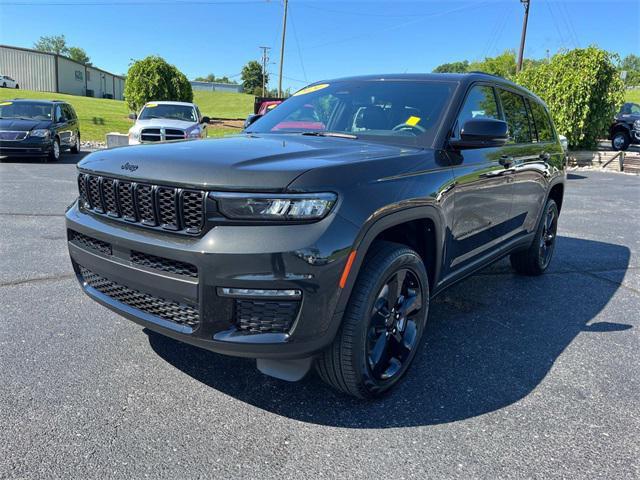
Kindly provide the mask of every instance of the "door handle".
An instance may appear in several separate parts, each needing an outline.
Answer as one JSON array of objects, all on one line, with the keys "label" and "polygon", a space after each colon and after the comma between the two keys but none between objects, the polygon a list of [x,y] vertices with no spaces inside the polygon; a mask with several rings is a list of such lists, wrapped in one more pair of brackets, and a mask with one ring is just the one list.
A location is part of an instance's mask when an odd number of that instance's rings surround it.
[{"label": "door handle", "polygon": [[514,162],[514,158],[511,156],[506,155],[502,155],[499,159],[499,163],[506,168],[510,167]]}]

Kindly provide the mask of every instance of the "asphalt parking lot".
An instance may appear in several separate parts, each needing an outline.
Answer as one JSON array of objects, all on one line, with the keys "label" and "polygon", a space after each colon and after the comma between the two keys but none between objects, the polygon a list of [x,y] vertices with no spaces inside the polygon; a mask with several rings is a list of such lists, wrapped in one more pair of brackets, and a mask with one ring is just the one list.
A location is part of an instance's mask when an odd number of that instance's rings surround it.
[{"label": "asphalt parking lot", "polygon": [[582,171],[570,174],[560,224],[559,241],[549,274],[536,279],[515,276],[506,260],[468,279],[442,295],[433,303],[425,342],[405,382],[387,398],[370,403],[353,400],[327,389],[314,374],[294,385],[258,374],[252,361],[220,356],[153,334],[94,303],[82,294],[67,259],[63,212],[76,196],[75,156],[65,155],[58,165],[25,161],[0,163],[0,368],[0,478],[399,478],[640,478],[640,229],[640,176]]}]

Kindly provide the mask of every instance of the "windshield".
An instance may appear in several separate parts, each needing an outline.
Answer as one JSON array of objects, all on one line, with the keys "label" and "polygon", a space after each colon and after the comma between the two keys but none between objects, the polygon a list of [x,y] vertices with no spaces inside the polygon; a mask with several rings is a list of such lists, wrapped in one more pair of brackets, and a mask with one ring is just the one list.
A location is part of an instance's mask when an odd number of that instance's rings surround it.
[{"label": "windshield", "polygon": [[197,122],[198,120],[194,108],[190,106],[165,104],[147,104],[140,113],[139,118],[141,120],[145,120],[158,118],[179,120],[191,122]]},{"label": "windshield", "polygon": [[432,141],[444,110],[457,84],[452,82],[405,80],[357,80],[313,85],[298,92],[249,127],[247,133],[305,133],[312,132],[339,133],[412,145],[427,144]]},{"label": "windshield", "polygon": [[18,102],[4,101],[0,101],[0,118],[10,118],[36,120],[44,121],[45,120],[52,120],[52,106],[50,103],[36,102],[26,102],[22,101]]}]

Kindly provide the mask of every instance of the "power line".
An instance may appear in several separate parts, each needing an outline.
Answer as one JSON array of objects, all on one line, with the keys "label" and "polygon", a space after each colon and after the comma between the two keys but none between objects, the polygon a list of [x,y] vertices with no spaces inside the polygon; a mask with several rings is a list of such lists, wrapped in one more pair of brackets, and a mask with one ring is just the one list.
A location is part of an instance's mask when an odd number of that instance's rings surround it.
[{"label": "power line", "polygon": [[122,2],[107,1],[103,0],[74,2],[66,1],[29,1],[25,2],[17,1],[3,1],[2,5],[21,6],[113,6],[165,6],[188,5],[234,5],[267,4],[271,2],[268,0],[237,0],[232,1],[206,0],[158,1],[159,0],[148,1],[138,0]]},{"label": "power line", "polygon": [[294,37],[295,40],[301,67],[304,78],[307,79],[307,76],[306,71],[304,65],[302,54],[300,47],[300,44],[298,39],[296,26],[294,21],[292,12],[290,12],[291,24],[293,29]]},{"label": "power line", "polygon": [[[421,22],[427,17],[436,17],[446,15],[468,9],[472,9],[481,7],[492,2],[488,1],[483,1],[445,11],[422,15],[421,18],[416,18],[412,20],[389,26],[389,27],[378,29],[376,33],[380,33],[404,27],[413,24]],[[319,48],[329,45],[338,44],[351,41],[352,40],[371,36],[371,33],[365,33],[323,43],[307,47],[307,50]]]}]

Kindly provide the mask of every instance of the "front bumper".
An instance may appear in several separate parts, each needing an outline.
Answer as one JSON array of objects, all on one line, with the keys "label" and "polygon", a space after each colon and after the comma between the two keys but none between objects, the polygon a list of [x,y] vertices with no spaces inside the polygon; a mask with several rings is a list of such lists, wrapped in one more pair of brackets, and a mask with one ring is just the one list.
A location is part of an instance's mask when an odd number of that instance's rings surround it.
[{"label": "front bumper", "polygon": [[[85,293],[110,309],[150,329],[182,341],[222,354],[267,359],[292,359],[313,356],[332,342],[343,315],[337,307],[341,291],[338,285],[351,245],[358,232],[351,223],[334,214],[317,223],[304,225],[270,226],[215,226],[199,238],[149,230],[139,226],[129,225],[85,212],[75,203],[66,213],[69,252],[75,272]],[[301,292],[300,299],[225,296],[221,288],[277,290],[296,290]]]},{"label": "front bumper", "polygon": [[33,139],[28,137],[27,139],[20,141],[0,141],[0,156],[15,157],[26,157],[45,156],[50,153],[52,146],[51,142],[44,141],[40,139]]}]

